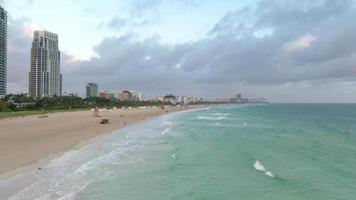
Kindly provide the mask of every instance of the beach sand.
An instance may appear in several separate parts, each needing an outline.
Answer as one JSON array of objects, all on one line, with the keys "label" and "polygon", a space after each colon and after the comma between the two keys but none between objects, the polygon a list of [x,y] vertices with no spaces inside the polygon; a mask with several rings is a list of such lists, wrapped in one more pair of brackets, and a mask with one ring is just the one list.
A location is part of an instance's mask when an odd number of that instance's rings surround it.
[{"label": "beach sand", "polygon": [[[68,112],[47,114],[48,117],[44,118],[37,116],[29,116],[21,118],[0,120],[0,175],[10,174],[20,168],[30,165],[34,168],[40,168],[44,164],[38,161],[60,154],[76,146],[81,142],[107,134],[122,127],[131,125],[147,119],[168,113],[197,107],[198,106],[182,107],[171,106],[164,109],[160,107],[154,108],[137,108],[112,110],[108,112],[99,112],[100,117],[94,117],[93,112],[87,111]],[[101,119],[108,119],[111,124],[100,124]],[[124,126],[124,120],[126,123]]]}]

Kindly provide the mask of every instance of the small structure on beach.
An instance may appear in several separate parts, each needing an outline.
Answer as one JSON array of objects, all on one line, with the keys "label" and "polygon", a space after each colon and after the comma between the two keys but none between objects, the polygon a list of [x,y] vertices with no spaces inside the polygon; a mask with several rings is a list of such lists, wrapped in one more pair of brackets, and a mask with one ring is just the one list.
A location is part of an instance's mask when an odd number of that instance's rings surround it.
[{"label": "small structure on beach", "polygon": [[108,119],[102,119],[100,122],[100,124],[109,124],[110,123]]}]

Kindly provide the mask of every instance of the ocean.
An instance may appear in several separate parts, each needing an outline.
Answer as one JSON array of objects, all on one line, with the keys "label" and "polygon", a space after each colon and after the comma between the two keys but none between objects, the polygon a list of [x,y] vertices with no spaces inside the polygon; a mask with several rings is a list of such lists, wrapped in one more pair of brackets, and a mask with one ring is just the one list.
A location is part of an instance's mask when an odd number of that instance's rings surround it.
[{"label": "ocean", "polygon": [[80,148],[71,151],[53,160],[43,169],[30,173],[37,181],[12,197],[10,200],[45,199],[74,200],[213,200],[219,199],[226,200],[307,200],[356,199],[356,105],[352,104],[266,104],[264,105],[229,105],[206,108],[165,115],[133,126],[118,130],[103,138],[94,141]]}]

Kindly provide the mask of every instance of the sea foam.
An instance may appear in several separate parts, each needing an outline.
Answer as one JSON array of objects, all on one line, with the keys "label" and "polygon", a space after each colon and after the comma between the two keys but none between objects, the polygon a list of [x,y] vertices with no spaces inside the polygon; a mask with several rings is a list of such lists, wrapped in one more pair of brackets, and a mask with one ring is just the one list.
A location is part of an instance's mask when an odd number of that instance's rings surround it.
[{"label": "sea foam", "polygon": [[170,121],[165,121],[164,120],[163,125],[167,125],[171,126],[174,125],[174,122]]},{"label": "sea foam", "polygon": [[257,161],[259,160],[255,161],[254,165],[253,165],[255,169],[255,170],[264,172],[264,174],[268,176],[273,178],[274,176],[275,175],[271,172],[267,170],[266,169],[264,165],[259,161]]},{"label": "sea foam", "polygon": [[203,120],[217,121],[222,120],[227,118],[224,116],[216,117],[202,116],[198,116],[198,119]]},{"label": "sea foam", "polygon": [[161,133],[161,135],[165,135],[171,131],[173,127],[171,127],[164,129]]},{"label": "sea foam", "polygon": [[257,160],[254,164],[254,168],[258,171],[261,171],[265,172],[266,170],[264,166],[260,163],[261,162]]},{"label": "sea foam", "polygon": [[218,116],[228,116],[232,114],[228,113],[214,113],[211,115]]},{"label": "sea foam", "polygon": [[273,178],[274,176],[270,171],[266,171],[265,174],[266,175]]}]

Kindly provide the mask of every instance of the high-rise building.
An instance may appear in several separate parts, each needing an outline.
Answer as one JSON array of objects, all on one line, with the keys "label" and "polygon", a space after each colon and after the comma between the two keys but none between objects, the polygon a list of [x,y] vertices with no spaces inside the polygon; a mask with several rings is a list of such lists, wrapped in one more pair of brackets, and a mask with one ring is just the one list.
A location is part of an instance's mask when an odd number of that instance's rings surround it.
[{"label": "high-rise building", "polygon": [[96,83],[87,83],[86,88],[86,98],[93,98],[98,97],[98,84]]},{"label": "high-rise building", "polygon": [[58,35],[47,31],[35,31],[34,33],[31,52],[31,70],[29,74],[29,95],[32,97],[43,97],[62,96],[62,75],[60,72],[60,53],[58,45]]},{"label": "high-rise building", "polygon": [[0,5],[0,97],[6,95],[7,85],[7,13]]}]

